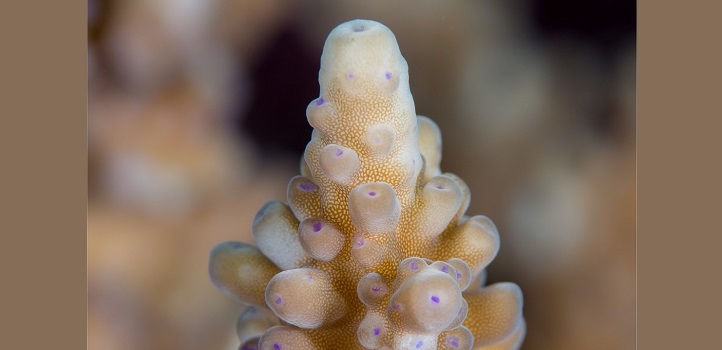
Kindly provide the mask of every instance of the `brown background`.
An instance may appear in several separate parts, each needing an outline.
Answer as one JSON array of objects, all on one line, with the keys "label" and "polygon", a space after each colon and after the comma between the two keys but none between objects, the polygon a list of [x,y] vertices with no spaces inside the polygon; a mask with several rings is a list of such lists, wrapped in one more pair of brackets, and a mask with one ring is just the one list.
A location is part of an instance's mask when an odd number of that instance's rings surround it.
[{"label": "brown background", "polygon": [[[1,6],[3,55],[1,66],[2,118],[0,124],[3,160],[2,271],[7,278],[4,284],[2,347],[21,349],[57,348],[80,349],[85,345],[85,263],[86,149],[85,3],[45,1]],[[719,100],[720,57],[717,18],[720,9],[702,8],[689,2],[673,7],[658,1],[642,1],[639,6],[638,57],[638,335],[638,349],[711,348],[718,344],[719,304],[716,300],[720,293],[717,255],[719,226],[716,221],[720,190],[718,125],[712,125],[720,115]]]}]

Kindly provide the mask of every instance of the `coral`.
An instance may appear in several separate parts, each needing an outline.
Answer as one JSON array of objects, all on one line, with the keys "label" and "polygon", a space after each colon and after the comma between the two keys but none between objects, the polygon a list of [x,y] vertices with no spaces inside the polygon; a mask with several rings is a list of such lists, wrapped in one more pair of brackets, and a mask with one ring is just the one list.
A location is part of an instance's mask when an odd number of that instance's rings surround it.
[{"label": "coral", "polygon": [[525,333],[521,291],[514,283],[499,283],[483,288],[485,269],[499,251],[499,234],[491,220],[483,216],[464,216],[470,202],[470,190],[458,176],[440,171],[441,133],[432,119],[416,115],[408,80],[408,66],[391,31],[379,22],[355,20],[337,26],[328,36],[321,59],[320,97],[310,103],[306,111],[309,122],[314,130],[301,164],[301,175],[290,180],[286,205],[274,200],[263,206],[254,219],[253,232],[258,248],[238,242],[222,242],[211,251],[209,273],[218,289],[254,307],[240,318],[238,328],[242,349],[511,349],[519,347]]}]

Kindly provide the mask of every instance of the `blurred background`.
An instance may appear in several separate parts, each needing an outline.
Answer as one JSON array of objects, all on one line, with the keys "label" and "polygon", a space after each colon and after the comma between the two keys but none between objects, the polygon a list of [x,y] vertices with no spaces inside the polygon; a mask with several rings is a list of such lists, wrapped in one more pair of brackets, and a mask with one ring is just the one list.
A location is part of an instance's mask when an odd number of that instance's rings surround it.
[{"label": "blurred background", "polygon": [[411,89],[418,114],[428,116],[440,125],[444,141],[442,169],[459,175],[471,187],[472,201],[468,213],[488,215],[498,224],[502,251],[489,268],[489,282],[514,281],[524,292],[528,333],[522,349],[633,349],[635,345],[635,230],[636,220],[635,135],[636,3],[632,1],[512,0],[442,1],[426,0],[368,1],[309,0],[88,0],[89,115],[88,300],[88,349],[129,349],[238,349],[234,321],[243,308],[213,288],[206,271],[209,252],[216,243],[228,240],[251,242],[251,220],[262,204],[271,199],[285,200],[286,183],[298,172],[298,162],[312,131],[305,118],[305,106],[317,96],[320,55],[326,35],[338,24],[358,17],[380,21],[392,30],[409,65]]}]

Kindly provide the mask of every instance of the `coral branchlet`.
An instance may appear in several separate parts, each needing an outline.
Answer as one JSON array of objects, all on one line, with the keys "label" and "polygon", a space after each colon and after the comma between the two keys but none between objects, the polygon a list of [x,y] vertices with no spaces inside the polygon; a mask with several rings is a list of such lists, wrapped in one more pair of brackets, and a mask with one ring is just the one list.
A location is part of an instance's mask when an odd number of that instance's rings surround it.
[{"label": "coral branchlet", "polygon": [[517,349],[525,334],[521,292],[514,283],[500,283],[484,287],[484,270],[499,250],[499,234],[488,217],[464,215],[470,201],[469,189],[458,176],[440,172],[441,134],[436,124],[426,117],[416,115],[408,80],[408,66],[391,31],[378,22],[357,19],[337,26],[328,36],[321,59],[320,97],[310,103],[305,113],[314,130],[301,165],[301,175],[289,181],[287,204],[272,200],[262,207],[254,220],[253,232],[257,247],[237,242],[222,242],[210,254],[210,276],[217,287],[245,303],[255,305],[239,318],[238,329],[242,349]]}]

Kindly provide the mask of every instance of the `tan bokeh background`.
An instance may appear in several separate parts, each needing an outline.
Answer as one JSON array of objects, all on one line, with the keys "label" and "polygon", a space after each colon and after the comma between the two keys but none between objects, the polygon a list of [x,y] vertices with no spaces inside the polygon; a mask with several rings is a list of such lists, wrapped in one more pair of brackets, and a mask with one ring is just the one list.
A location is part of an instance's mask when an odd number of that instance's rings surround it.
[{"label": "tan bokeh background", "polygon": [[528,1],[407,1],[385,2],[207,0],[101,1],[89,1],[89,77],[88,340],[90,349],[235,349],[234,320],[242,308],[216,290],[207,278],[207,257],[214,244],[227,240],[251,241],[251,220],[264,201],[285,198],[285,184],[297,172],[298,156],[311,135],[304,116],[305,104],[316,96],[318,62],[324,38],[336,24],[355,18],[375,19],[392,28],[410,68],[410,80],[418,114],[429,116],[440,125],[444,141],[442,169],[463,177],[473,191],[469,213],[487,215],[495,221],[501,233],[501,254],[490,266],[490,281],[515,281],[524,291],[528,334],[523,349],[633,349],[635,330],[635,38],[621,33],[606,41],[569,31],[554,31],[538,23],[538,4]]}]

